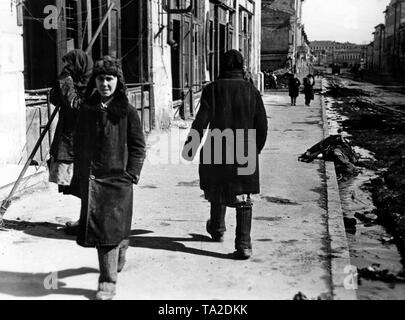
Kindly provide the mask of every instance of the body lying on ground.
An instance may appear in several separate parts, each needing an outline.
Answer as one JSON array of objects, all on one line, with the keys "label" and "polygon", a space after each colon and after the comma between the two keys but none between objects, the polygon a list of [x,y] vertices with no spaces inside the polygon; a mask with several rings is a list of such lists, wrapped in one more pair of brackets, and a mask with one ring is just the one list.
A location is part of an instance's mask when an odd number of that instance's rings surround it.
[{"label": "body lying on ground", "polygon": [[334,161],[336,166],[336,170],[338,174],[349,175],[357,175],[359,171],[356,165],[359,159],[357,154],[356,154],[347,140],[339,134],[337,135],[332,135],[328,137],[320,142],[316,144],[309,149],[303,154],[299,157],[299,161],[306,162],[311,162],[317,158],[320,158],[326,161]]}]

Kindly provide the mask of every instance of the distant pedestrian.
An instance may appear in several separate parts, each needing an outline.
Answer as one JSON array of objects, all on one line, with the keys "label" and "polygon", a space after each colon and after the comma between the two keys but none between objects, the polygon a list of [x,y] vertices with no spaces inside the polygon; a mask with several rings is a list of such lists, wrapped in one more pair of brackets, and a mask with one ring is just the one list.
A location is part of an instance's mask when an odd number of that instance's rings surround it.
[{"label": "distant pedestrian", "polygon": [[[243,66],[243,55],[235,49],[224,53],[221,73],[219,79],[213,82],[204,88],[201,99],[201,106],[192,125],[191,130],[183,151],[183,157],[190,160],[195,156],[198,147],[206,129],[209,127],[210,132],[200,154],[200,164],[199,168],[200,182],[200,188],[204,191],[205,197],[211,204],[210,217],[206,225],[207,232],[211,235],[213,241],[222,242],[226,230],[225,221],[226,206],[236,208],[235,259],[249,259],[252,254],[251,232],[252,214],[252,204],[251,195],[260,193],[258,158],[265,144],[268,129],[267,118],[260,92],[250,82],[244,81]],[[226,141],[216,139],[218,134],[227,136]],[[241,160],[247,153],[249,161]],[[246,168],[248,172],[241,172]]]},{"label": "distant pedestrian", "polygon": [[364,80],[364,78],[365,68],[362,66],[361,65],[358,71],[358,76],[360,80]]},{"label": "distant pedestrian", "polygon": [[306,106],[310,106],[311,101],[314,100],[314,91],[315,79],[313,75],[312,74],[308,74],[307,77],[304,78],[303,82],[304,86],[305,104]]},{"label": "distant pedestrian", "polygon": [[[77,119],[77,115],[83,101],[86,88],[92,73],[93,61],[91,57],[82,50],[76,49],[66,54],[62,59],[65,65],[52,90],[50,98],[52,104],[59,108],[59,116],[57,125],[50,150],[49,171],[49,181],[58,184],[59,192],[66,194],[71,194],[71,185],[73,174],[73,164],[74,158],[73,137]],[[65,231],[69,234],[77,234],[78,221],[71,221],[66,224]]]},{"label": "distant pedestrian", "polygon": [[277,77],[273,71],[270,76],[271,78],[271,87],[274,89],[278,89]]},{"label": "distant pedestrian", "polygon": [[245,64],[243,68],[244,72],[244,77],[243,77],[244,79],[252,84],[254,84],[253,78],[251,73],[246,65]]},{"label": "distant pedestrian", "polygon": [[263,72],[264,76],[264,83],[265,89],[269,89],[271,88],[270,71],[269,69],[265,69]]},{"label": "distant pedestrian", "polygon": [[291,106],[296,106],[296,102],[297,98],[299,95],[299,90],[301,83],[299,79],[294,75],[296,74],[291,74],[291,76],[288,83],[289,93],[289,95],[291,99]]},{"label": "distant pedestrian", "polygon": [[81,211],[77,243],[84,247],[97,247],[100,269],[99,285],[96,300],[111,300],[115,294],[117,279],[117,273],[121,271],[125,262],[125,254],[129,243],[128,238],[130,234],[133,211],[133,184],[138,184],[145,156],[145,141],[143,131],[137,111],[128,101],[126,94],[126,88],[120,63],[112,58],[106,57],[95,64],[92,77],[90,81],[85,101],[80,111],[74,140],[75,154],[75,170],[74,179],[78,180],[78,189],[81,199]]}]

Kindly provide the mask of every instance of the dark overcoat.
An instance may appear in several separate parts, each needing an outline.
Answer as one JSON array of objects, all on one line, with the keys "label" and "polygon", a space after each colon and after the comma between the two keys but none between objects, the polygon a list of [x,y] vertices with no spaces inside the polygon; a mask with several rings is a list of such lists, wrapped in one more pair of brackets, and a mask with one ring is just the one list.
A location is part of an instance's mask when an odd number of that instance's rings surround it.
[{"label": "dark overcoat", "polygon": [[[199,173],[200,179],[200,188],[207,193],[223,192],[227,195],[256,194],[260,192],[258,157],[264,146],[266,141],[268,125],[266,113],[260,93],[251,82],[243,80],[243,71],[228,72],[220,79],[215,81],[203,89],[200,108],[192,125],[192,130],[198,133],[200,140],[208,126],[212,133],[216,129],[223,133],[225,129],[232,133],[235,138],[234,142],[227,140],[222,143],[222,151],[218,149],[210,135],[201,150],[200,157]],[[249,159],[253,161],[254,171],[247,175],[241,175],[239,169],[248,167],[244,161],[240,161],[236,153],[241,150],[240,146],[244,146],[242,151],[247,153],[249,143],[254,144],[254,154]],[[257,130],[255,136],[249,137],[247,133],[249,129]],[[207,148],[213,151],[207,153],[210,160],[204,159]],[[241,135],[236,134],[238,129],[245,134]],[[230,151],[230,162],[226,160],[229,154],[226,153]],[[192,138],[189,136],[186,147]]]},{"label": "dark overcoat", "polygon": [[298,78],[293,77],[293,78],[290,79],[288,84],[289,90],[289,96],[295,98],[299,96],[299,90],[301,83]]},{"label": "dark overcoat", "polygon": [[104,246],[116,246],[130,235],[133,207],[133,183],[138,183],[139,178],[145,157],[145,141],[139,117],[135,108],[129,104],[127,99],[115,97],[107,111],[101,111],[96,100],[100,98],[96,92],[96,97],[88,104],[84,104],[79,113],[74,142],[75,161],[74,165],[75,171],[72,186],[73,184],[81,199],[81,210],[79,226],[79,232],[77,240],[78,244],[85,247]]},{"label": "dark overcoat", "polygon": [[314,86],[315,82],[313,76],[312,79],[308,79],[311,77],[306,77],[304,80],[304,93],[306,98],[312,100],[314,99]]}]

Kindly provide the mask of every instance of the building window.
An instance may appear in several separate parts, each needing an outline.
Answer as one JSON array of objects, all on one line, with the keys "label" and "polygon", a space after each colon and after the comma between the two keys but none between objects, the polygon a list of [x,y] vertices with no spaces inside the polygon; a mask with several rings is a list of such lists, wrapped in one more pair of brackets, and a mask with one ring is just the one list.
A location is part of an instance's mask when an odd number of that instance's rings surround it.
[{"label": "building window", "polygon": [[239,49],[242,53],[245,59],[245,63],[248,68],[250,69],[251,65],[249,64],[251,63],[250,58],[251,48],[252,26],[252,16],[246,11],[241,8],[240,9],[240,17],[239,15],[240,23],[240,30],[239,37],[240,41],[239,45]]}]

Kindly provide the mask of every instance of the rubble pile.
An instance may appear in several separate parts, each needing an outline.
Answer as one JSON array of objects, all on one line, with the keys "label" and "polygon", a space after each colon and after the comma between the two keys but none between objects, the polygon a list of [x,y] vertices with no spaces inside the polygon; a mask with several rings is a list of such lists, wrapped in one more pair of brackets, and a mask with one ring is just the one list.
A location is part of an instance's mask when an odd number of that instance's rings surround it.
[{"label": "rubble pile", "polygon": [[370,280],[375,280],[392,283],[405,282],[404,274],[403,273],[395,274],[391,273],[389,270],[385,269],[381,269],[381,266],[378,264],[374,264],[366,268],[360,269],[358,270],[359,282],[361,282],[361,279]]},{"label": "rubble pile", "polygon": [[377,206],[380,217],[397,239],[401,250],[405,255],[405,155],[400,160],[394,163],[383,176],[373,181],[373,200]]}]

